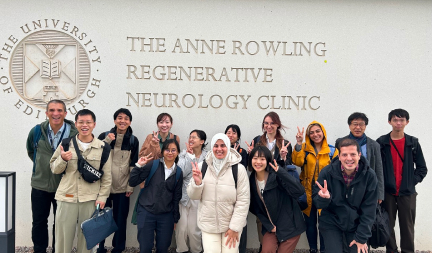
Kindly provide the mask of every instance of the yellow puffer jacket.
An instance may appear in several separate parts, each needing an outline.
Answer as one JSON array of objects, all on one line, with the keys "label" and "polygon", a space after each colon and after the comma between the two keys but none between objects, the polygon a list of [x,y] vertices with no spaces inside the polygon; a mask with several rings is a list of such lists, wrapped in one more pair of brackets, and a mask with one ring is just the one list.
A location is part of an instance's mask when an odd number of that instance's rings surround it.
[{"label": "yellow puffer jacket", "polygon": [[[308,207],[303,211],[306,215],[310,216],[310,212],[312,204],[312,186],[318,178],[320,171],[326,166],[330,164],[330,156],[331,150],[328,144],[326,131],[323,125],[317,121],[313,121],[308,125],[316,124],[320,125],[324,136],[322,144],[321,149],[317,155],[315,152],[315,150],[311,143],[309,132],[306,131],[305,143],[302,144],[302,149],[298,152],[294,147],[292,155],[292,162],[297,166],[302,167],[300,178],[302,185],[304,186],[307,198]],[[337,148],[334,152],[333,157],[335,157],[339,154]],[[306,152],[308,152],[306,165],[303,167],[305,159]]]}]

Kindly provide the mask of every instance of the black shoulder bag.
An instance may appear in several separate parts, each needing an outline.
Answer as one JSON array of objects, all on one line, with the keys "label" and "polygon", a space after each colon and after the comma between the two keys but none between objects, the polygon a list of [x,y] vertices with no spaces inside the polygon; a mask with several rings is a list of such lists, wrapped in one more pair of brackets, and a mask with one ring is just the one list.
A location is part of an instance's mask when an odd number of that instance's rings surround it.
[{"label": "black shoulder bag", "polygon": [[82,156],[80,151],[75,137],[72,139],[75,150],[78,157],[78,162],[77,166],[78,170],[82,176],[82,177],[86,182],[93,183],[101,179],[104,173],[102,169],[98,170],[96,169],[85,160]]}]

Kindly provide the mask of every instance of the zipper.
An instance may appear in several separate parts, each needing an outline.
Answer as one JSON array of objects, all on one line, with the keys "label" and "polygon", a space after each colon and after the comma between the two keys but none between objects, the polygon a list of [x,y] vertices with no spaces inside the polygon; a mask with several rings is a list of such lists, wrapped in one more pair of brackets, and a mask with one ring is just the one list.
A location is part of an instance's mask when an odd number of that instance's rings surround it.
[{"label": "zipper", "polygon": [[[275,227],[276,227],[272,221],[269,213],[263,198],[263,194],[261,194],[258,184],[257,180],[255,177],[255,181],[259,197],[263,203],[264,206],[267,214],[270,221],[274,228]],[[263,192],[264,194],[265,187],[264,185],[264,189]],[[267,180],[265,180],[265,181],[267,185]],[[270,230],[269,232],[271,232]]]}]

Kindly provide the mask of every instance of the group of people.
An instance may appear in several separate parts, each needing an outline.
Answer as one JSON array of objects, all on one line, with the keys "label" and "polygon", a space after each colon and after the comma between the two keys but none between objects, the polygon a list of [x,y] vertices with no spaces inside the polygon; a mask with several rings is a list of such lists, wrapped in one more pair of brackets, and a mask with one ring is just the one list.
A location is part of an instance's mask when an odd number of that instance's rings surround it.
[{"label": "group of people", "polygon": [[[404,128],[409,122],[409,113],[402,109],[391,110],[387,119],[393,130],[374,141],[364,134],[369,120],[364,113],[354,113],[348,117],[349,135],[338,139],[334,146],[330,145],[325,128],[320,122],[312,121],[306,129],[298,127],[294,148],[282,135],[283,125],[277,113],[267,112],[262,122],[262,133],[246,144],[246,150],[240,146],[241,131],[238,125],[233,124],[226,127],[225,132],[214,135],[207,150],[207,136],[203,130],[191,130],[184,150],[180,150],[180,138],[172,132],[173,118],[167,113],[160,114],[156,120],[158,131],[149,134],[141,147],[131,128],[132,116],[129,110],[122,108],[114,113],[114,127],[95,138],[92,132],[96,125],[96,117],[92,111],[84,109],[75,114],[75,123],[66,119],[66,105],[61,100],[52,100],[47,105],[46,115],[48,120],[32,128],[27,139],[27,151],[33,165],[31,202],[33,215],[32,236],[35,252],[45,252],[48,245],[48,218],[52,205],[55,218],[53,230],[53,252],[71,252],[76,231],[78,235],[77,252],[88,252],[82,231],[75,228],[91,216],[96,206],[111,207],[118,229],[113,238],[113,253],[125,250],[127,219],[130,208],[130,197],[135,187],[139,185],[139,194],[133,209],[132,222],[137,225],[140,252],[150,253],[155,246],[157,252],[167,252],[174,232],[178,252],[246,252],[247,217],[250,210],[256,217],[261,252],[293,252],[303,232],[306,234],[311,252],[366,252],[377,205],[381,204],[389,212],[391,237],[386,246],[388,252],[398,252],[394,229],[397,213],[401,230],[401,252],[414,252],[414,230],[416,199],[415,185],[423,180],[428,172],[418,139],[404,133]],[[80,157],[96,170],[104,172],[98,181],[87,182],[81,172]],[[96,252],[107,252],[102,240]],[[301,174],[297,173],[296,166],[301,167]]]}]

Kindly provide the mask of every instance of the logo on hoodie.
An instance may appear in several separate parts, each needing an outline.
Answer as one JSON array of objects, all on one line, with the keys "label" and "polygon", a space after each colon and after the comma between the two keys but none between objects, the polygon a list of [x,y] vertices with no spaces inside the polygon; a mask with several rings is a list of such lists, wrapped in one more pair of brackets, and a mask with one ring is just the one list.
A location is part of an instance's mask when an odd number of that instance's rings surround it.
[{"label": "logo on hoodie", "polygon": [[98,49],[88,33],[77,26],[66,21],[55,19],[39,19],[22,25],[16,35],[9,35],[0,53],[0,80],[4,93],[9,94],[15,93],[19,95],[14,106],[25,114],[39,118],[40,112],[45,110],[47,104],[50,100],[57,99],[64,101],[69,112],[73,115],[79,110],[87,107],[91,100],[95,95],[101,83],[99,76],[101,64],[101,59]]}]

